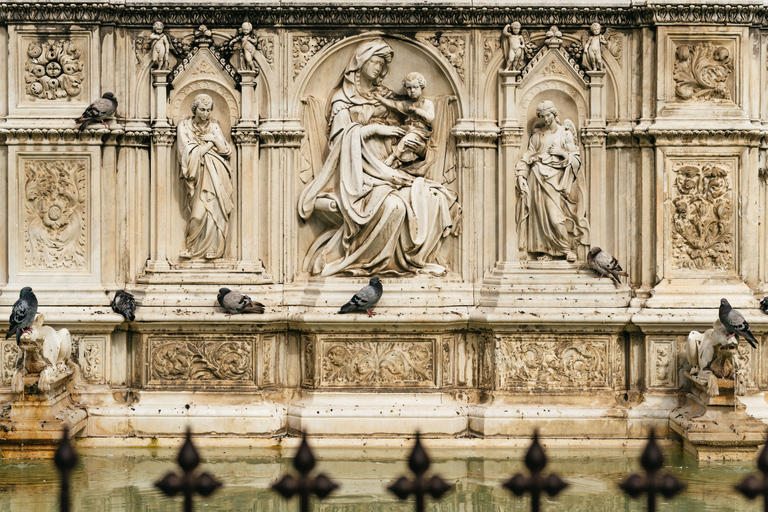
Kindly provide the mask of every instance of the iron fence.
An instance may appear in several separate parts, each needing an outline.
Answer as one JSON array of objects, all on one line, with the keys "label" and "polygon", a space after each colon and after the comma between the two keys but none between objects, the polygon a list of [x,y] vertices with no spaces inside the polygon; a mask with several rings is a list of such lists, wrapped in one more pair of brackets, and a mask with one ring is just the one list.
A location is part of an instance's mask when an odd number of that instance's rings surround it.
[{"label": "iron fence", "polygon": [[[631,498],[647,497],[647,511],[655,512],[658,495],[671,499],[685,490],[686,484],[672,474],[660,472],[664,465],[664,456],[656,441],[655,431],[651,430],[648,441],[640,457],[640,462],[645,474],[631,474],[618,487]],[[312,503],[311,496],[321,501],[341,487],[325,474],[311,475],[315,465],[315,457],[305,435],[292,462],[298,474],[286,474],[271,485],[272,489],[286,499],[299,496],[300,512],[310,512]],[[209,496],[224,484],[209,473],[196,471],[201,461],[188,429],[185,441],[178,454],[177,460],[182,473],[170,472],[154,484],[167,496],[183,495],[184,500],[184,512],[193,512],[195,495]],[[408,461],[412,478],[402,476],[386,488],[401,500],[413,499],[415,512],[424,512],[427,497],[439,502],[454,486],[439,475],[426,476],[432,462],[421,441],[421,436],[416,432],[415,442]],[[531,495],[530,510],[534,512],[541,510],[541,498],[544,493],[554,497],[570,485],[555,473],[544,474],[548,456],[539,442],[538,432],[534,432],[531,444],[524,459],[529,475],[518,473],[501,485],[517,496]],[[54,457],[54,463],[60,475],[60,512],[70,512],[70,496],[69,477],[77,462],[77,455],[65,431]],[[750,500],[763,497],[764,512],[768,512],[768,445],[759,453],[756,463],[761,476],[749,475],[733,487]]]}]

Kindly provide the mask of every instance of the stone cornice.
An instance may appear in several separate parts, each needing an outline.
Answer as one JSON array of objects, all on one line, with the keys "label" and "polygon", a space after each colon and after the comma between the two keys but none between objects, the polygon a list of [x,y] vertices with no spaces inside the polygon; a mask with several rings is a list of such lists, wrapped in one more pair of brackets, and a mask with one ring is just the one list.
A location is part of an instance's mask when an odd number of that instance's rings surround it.
[{"label": "stone cornice", "polygon": [[99,144],[113,142],[125,133],[121,128],[111,129],[104,128],[80,130],[68,128],[38,128],[10,127],[8,128],[0,128],[0,139],[6,144]]},{"label": "stone cornice", "polygon": [[768,8],[756,5],[662,5],[622,7],[488,7],[478,6],[460,7],[448,5],[409,5],[373,7],[364,5],[327,6],[307,5],[234,5],[222,0],[214,0],[204,6],[178,3],[162,6],[148,2],[134,3],[52,1],[40,4],[27,2],[0,2],[0,23],[100,23],[150,27],[154,21],[161,20],[168,26],[181,25],[238,26],[245,18],[258,27],[331,27],[368,26],[422,29],[426,27],[487,28],[499,29],[512,21],[518,21],[527,27],[572,26],[583,26],[598,22],[606,26],[632,28],[642,25],[671,24],[730,24],[768,27]]}]

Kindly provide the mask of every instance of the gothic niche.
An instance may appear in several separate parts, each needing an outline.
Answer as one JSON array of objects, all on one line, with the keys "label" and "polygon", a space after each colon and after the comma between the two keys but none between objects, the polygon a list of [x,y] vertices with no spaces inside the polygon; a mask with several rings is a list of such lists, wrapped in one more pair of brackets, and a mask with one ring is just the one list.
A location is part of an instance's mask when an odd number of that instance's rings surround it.
[{"label": "gothic niche", "polygon": [[86,230],[85,226],[86,210],[86,161],[27,161],[24,166],[25,224],[24,267],[29,268],[53,268],[80,269],[86,267]]},{"label": "gothic niche", "polygon": [[71,41],[48,41],[44,43],[33,42],[28,45],[27,52],[27,60],[25,64],[25,87],[27,94],[38,98],[52,100],[69,97],[76,97],[82,92],[83,72],[82,50],[77,44]]},{"label": "gothic niche", "polygon": [[729,173],[730,165],[725,162],[701,164],[697,162],[685,162],[673,165],[674,179],[674,193],[672,219],[672,239],[673,265],[675,269],[706,270],[733,270],[732,200]]},{"label": "gothic niche", "polygon": [[700,42],[694,45],[681,45],[676,48],[674,70],[675,92],[678,99],[684,101],[731,101],[731,92],[728,85],[728,81],[734,69],[729,50],[723,46],[716,46],[709,42]]},{"label": "gothic niche", "polygon": [[[428,96],[430,85],[422,74],[400,63],[390,44],[380,38],[358,44],[345,68],[325,97],[306,96],[303,120],[308,135],[302,148],[302,154],[310,171],[306,187],[299,197],[298,210],[301,218],[320,230],[308,250],[303,269],[313,275],[391,275],[402,276],[420,274],[440,276],[447,272],[440,250],[445,238],[458,234],[461,207],[456,192],[447,187],[456,162],[450,132],[454,124],[455,114],[451,95]],[[455,56],[460,57],[462,49],[457,46]]]}]

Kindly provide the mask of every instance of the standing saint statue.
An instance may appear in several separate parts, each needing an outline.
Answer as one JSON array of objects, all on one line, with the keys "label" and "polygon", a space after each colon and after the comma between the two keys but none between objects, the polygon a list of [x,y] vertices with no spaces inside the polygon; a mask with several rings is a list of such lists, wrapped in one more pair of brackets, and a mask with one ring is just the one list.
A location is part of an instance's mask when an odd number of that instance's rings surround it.
[{"label": "standing saint statue", "polygon": [[542,101],[537,108],[537,115],[541,121],[530,137],[528,148],[516,166],[517,204],[517,224],[523,247],[530,253],[540,253],[538,259],[545,260],[560,256],[571,262],[577,260],[576,251],[580,246],[589,246],[589,224],[586,218],[585,200],[582,181],[579,177],[581,162],[577,131],[570,119],[561,124],[553,101]]},{"label": "standing saint statue", "polygon": [[212,98],[205,94],[199,94],[194,99],[191,106],[193,116],[184,118],[179,124],[177,130],[177,145],[181,170],[181,178],[185,181],[187,194],[185,211],[189,214],[185,238],[185,246],[180,254],[181,258],[189,259],[202,257],[209,260],[222,257],[225,251],[230,215],[234,205],[234,191],[231,180],[231,168],[227,160],[232,150],[216,120],[210,118],[214,105]]}]

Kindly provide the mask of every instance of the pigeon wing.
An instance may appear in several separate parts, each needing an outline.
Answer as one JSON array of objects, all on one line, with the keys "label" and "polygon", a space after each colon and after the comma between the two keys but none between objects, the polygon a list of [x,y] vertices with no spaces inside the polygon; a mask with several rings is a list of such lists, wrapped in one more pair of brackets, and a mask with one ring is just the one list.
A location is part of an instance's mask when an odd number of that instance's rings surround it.
[{"label": "pigeon wing", "polygon": [[234,290],[232,290],[224,296],[222,302],[223,307],[227,312],[231,314],[235,314],[241,312],[245,306],[243,300],[248,297]]},{"label": "pigeon wing", "polygon": [[9,330],[6,336],[6,339],[10,338],[14,333],[15,335],[17,328],[23,326],[25,319],[30,311],[30,306],[27,301],[20,299],[14,303],[10,317],[9,322],[10,323]]},{"label": "pigeon wing", "polygon": [[749,343],[753,348],[757,348],[757,341],[752,334],[748,323],[741,313],[739,311],[732,309],[727,316],[727,320],[732,330],[737,334],[741,334]]}]

